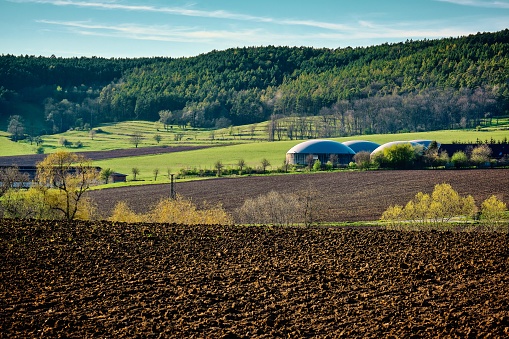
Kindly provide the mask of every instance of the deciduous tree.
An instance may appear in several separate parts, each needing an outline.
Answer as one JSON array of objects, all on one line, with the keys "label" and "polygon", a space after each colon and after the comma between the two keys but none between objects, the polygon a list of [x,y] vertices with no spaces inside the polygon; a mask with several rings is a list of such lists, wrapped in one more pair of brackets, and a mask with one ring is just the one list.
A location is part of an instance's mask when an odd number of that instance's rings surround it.
[{"label": "deciduous tree", "polygon": [[22,139],[25,133],[25,128],[24,124],[23,119],[20,115],[14,115],[9,117],[9,120],[7,130],[11,135],[11,139],[14,141],[18,141],[18,140]]},{"label": "deciduous tree", "polygon": [[72,220],[80,214],[84,214],[90,211],[91,206],[91,202],[84,197],[85,192],[94,184],[96,184],[99,178],[99,173],[97,168],[93,167],[90,160],[81,155],[64,151],[58,151],[47,156],[44,160],[37,164],[37,189],[41,190],[44,194],[45,202],[51,209],[60,213],[61,217],[68,220]]},{"label": "deciduous tree", "polygon": [[131,144],[135,145],[135,148],[137,148],[139,144],[143,141],[144,138],[142,134],[137,132],[130,136],[129,141]]}]

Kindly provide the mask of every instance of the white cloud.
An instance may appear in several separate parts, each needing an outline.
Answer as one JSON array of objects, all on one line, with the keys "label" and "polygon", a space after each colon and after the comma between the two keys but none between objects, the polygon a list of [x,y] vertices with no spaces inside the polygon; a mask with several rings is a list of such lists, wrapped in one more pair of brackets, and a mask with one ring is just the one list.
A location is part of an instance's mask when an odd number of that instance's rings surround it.
[{"label": "white cloud", "polygon": [[494,1],[490,0],[486,1],[480,0],[436,0],[434,1],[445,2],[450,3],[458,5],[474,7],[491,8],[505,9],[509,9],[509,2],[505,1]]},{"label": "white cloud", "polygon": [[454,37],[470,34],[469,31],[458,29],[407,29],[407,24],[400,28],[390,28],[372,23],[360,22],[355,31],[345,32],[311,33],[299,34],[282,34],[260,29],[248,29],[232,31],[222,30],[206,30],[196,27],[160,25],[151,25],[123,24],[119,25],[99,24],[87,21],[67,21],[39,20],[38,22],[44,24],[65,27],[75,34],[94,36],[110,37],[153,41],[193,43],[200,42],[228,43],[235,42],[241,45],[261,45],[276,44],[287,45],[291,44],[300,45],[307,41],[312,45],[320,40],[322,46],[343,44],[347,42],[353,45],[358,45],[363,42],[376,39],[397,40],[429,38]]},{"label": "white cloud", "polygon": [[67,27],[71,32],[84,35],[123,38],[141,40],[161,41],[172,42],[205,42],[212,41],[217,39],[230,41],[234,40],[239,41],[253,40],[261,34],[256,30],[244,30],[235,32],[220,30],[203,30],[193,27],[183,27],[162,25],[150,26],[146,26],[130,24],[115,25],[97,24],[91,22],[75,21],[65,21],[39,20],[38,23]]},{"label": "white cloud", "polygon": [[64,0],[10,0],[14,2],[25,3],[50,4],[57,6],[72,6],[82,8],[91,8],[109,10],[122,10],[129,11],[150,12],[184,16],[221,19],[267,23],[282,25],[304,26],[332,30],[351,30],[351,28],[345,25],[309,20],[278,19],[269,17],[254,16],[222,10],[207,11],[191,9],[179,7],[158,7],[147,5],[126,5],[112,1],[106,2],[86,1]]}]

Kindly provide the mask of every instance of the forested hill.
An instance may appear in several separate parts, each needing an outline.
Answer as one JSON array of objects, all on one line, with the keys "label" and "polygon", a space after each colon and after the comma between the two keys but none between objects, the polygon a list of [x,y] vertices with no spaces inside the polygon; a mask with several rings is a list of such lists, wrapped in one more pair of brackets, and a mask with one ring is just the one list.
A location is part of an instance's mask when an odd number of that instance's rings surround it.
[{"label": "forested hill", "polygon": [[222,127],[263,121],[273,116],[296,116],[321,115],[334,118],[339,126],[339,134],[378,133],[477,126],[483,118],[507,114],[509,109],[509,30],[493,33],[481,33],[466,37],[435,40],[412,41],[361,48],[317,49],[313,48],[267,47],[238,48],[212,52],[189,58],[148,58],[132,59],[68,58],[1,55],[0,60],[0,120],[5,127],[10,115],[19,114],[44,121],[45,132],[59,132],[71,128],[92,127],[101,122],[141,119],[154,121],[160,119],[169,124],[186,124],[199,127]]}]

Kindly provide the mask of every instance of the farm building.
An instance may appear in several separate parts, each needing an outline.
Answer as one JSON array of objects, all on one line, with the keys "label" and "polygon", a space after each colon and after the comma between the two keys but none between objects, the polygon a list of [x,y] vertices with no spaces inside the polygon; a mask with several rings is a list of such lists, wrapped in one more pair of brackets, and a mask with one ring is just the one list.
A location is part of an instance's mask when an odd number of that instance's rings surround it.
[{"label": "farm building", "polygon": [[113,183],[122,182],[126,182],[126,179],[127,175],[125,174],[120,173],[116,172],[113,172],[110,176],[110,178]]},{"label": "farm building", "polygon": [[349,141],[343,142],[343,144],[349,147],[356,153],[362,152],[362,151],[371,153],[372,152],[381,145],[379,144],[374,142],[362,140],[353,140]]},{"label": "farm building", "polygon": [[308,165],[308,159],[318,160],[322,163],[326,163],[333,158],[336,158],[335,165],[346,165],[351,162],[355,152],[349,147],[339,142],[328,140],[316,139],[318,140],[309,140],[296,145],[287,152],[286,157],[288,163],[298,165]]}]

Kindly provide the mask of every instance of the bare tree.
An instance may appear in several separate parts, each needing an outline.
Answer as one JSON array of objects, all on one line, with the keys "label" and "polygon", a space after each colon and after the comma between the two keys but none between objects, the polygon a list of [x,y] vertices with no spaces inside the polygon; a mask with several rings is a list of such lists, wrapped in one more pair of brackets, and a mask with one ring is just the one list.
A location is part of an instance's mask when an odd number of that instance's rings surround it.
[{"label": "bare tree", "polygon": [[265,157],[261,162],[263,173],[265,173],[267,167],[271,165],[269,161],[268,161]]},{"label": "bare tree", "polygon": [[138,132],[136,132],[129,138],[129,142],[134,145],[136,149],[140,143],[141,143],[144,138],[142,134]]},{"label": "bare tree", "polygon": [[354,155],[353,159],[359,169],[368,169],[371,163],[371,156],[370,152],[364,151],[360,151]]},{"label": "bare tree", "polygon": [[339,158],[337,154],[332,154],[329,156],[329,160],[332,165],[333,169],[338,163]]},{"label": "bare tree", "polygon": [[237,165],[239,169],[239,175],[243,174],[242,173],[242,171],[245,166],[245,160],[243,159],[239,159],[237,163]]},{"label": "bare tree", "polygon": [[305,160],[308,168],[310,171],[314,163],[315,159],[313,155],[312,154],[308,154]]},{"label": "bare tree", "polygon": [[28,173],[20,173],[18,166],[13,166],[6,168],[0,169],[0,197],[6,192],[10,189],[18,189],[24,187],[24,184],[29,182],[30,179]]},{"label": "bare tree", "polygon": [[254,139],[254,137],[257,125],[256,124],[252,124],[250,127],[250,131],[251,139]]},{"label": "bare tree", "polygon": [[276,131],[277,125],[277,119],[275,115],[273,114],[270,119],[269,123],[267,126],[268,137],[268,141],[273,141],[276,139],[274,139]]},{"label": "bare tree", "polygon": [[214,164],[214,168],[216,169],[217,176],[220,177],[222,172],[222,170],[224,167],[224,166],[221,160],[219,160]]}]

